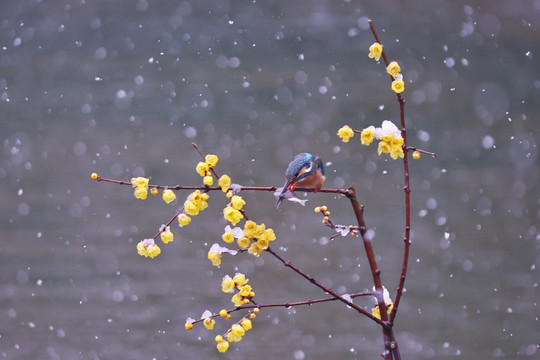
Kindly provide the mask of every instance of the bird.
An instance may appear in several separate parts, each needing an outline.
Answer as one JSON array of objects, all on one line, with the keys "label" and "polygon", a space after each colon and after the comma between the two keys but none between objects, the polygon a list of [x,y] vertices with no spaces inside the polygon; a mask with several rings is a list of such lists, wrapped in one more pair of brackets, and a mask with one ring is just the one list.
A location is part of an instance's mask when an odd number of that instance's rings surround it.
[{"label": "bird", "polygon": [[318,189],[321,188],[326,178],[323,163],[319,156],[313,155],[309,153],[300,153],[295,156],[289,164],[285,173],[286,181],[281,192],[277,195],[276,208],[278,208],[284,199],[291,196],[286,195],[287,192],[293,192],[295,187],[310,188]]}]

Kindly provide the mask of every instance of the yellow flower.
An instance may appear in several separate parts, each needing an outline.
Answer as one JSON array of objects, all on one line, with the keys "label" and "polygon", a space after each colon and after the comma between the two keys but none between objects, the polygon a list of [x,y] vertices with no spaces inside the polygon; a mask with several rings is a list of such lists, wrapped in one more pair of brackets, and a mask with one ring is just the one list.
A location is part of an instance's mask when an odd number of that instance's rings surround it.
[{"label": "yellow flower", "polygon": [[202,177],[206,176],[206,174],[209,169],[208,164],[204,162],[199,162],[196,167],[196,172]]},{"label": "yellow flower", "polygon": [[135,198],[139,199],[144,200],[147,198],[148,193],[148,189],[145,187],[136,187],[134,191],[134,194]]},{"label": "yellow flower", "polygon": [[154,239],[145,239],[137,244],[137,248],[138,254],[142,256],[154,258],[155,257],[161,253],[161,249],[154,243]]},{"label": "yellow flower", "polygon": [[229,334],[232,334],[234,340],[232,341],[240,341],[245,334],[245,329],[241,326],[237,324],[233,324],[235,325],[232,325],[231,330]]},{"label": "yellow flower", "polygon": [[392,76],[395,77],[400,74],[401,69],[399,65],[396,61],[392,61],[386,68],[387,73]]},{"label": "yellow flower", "polygon": [[256,256],[256,257],[260,256],[264,249],[257,243],[259,242],[253,242],[249,248],[248,251],[249,254],[252,254]]},{"label": "yellow flower", "polygon": [[375,42],[369,47],[369,51],[370,51],[368,56],[369,58],[373,58],[377,61],[379,61],[383,51],[383,46],[379,43]]},{"label": "yellow flower", "polygon": [[161,250],[158,245],[154,244],[148,246],[147,251],[148,257],[153,258],[157,256],[161,253]]},{"label": "yellow flower", "polygon": [[269,245],[269,241],[265,238],[260,238],[257,240],[257,244],[263,249],[267,249]]},{"label": "yellow flower", "polygon": [[205,327],[209,330],[213,330],[214,326],[216,322],[213,318],[206,317],[203,322]]},{"label": "yellow flower", "polygon": [[393,80],[391,87],[393,91],[399,94],[400,93],[404,91],[404,84],[403,80],[395,80],[394,82]]},{"label": "yellow flower", "polygon": [[276,236],[273,229],[269,228],[270,229],[267,229],[265,233],[265,237],[267,241],[274,241],[276,238]]},{"label": "yellow flower", "polygon": [[402,148],[401,147],[397,147],[397,148],[392,147],[390,153],[390,155],[395,161],[398,157],[402,158],[404,157],[404,153]]},{"label": "yellow flower", "polygon": [[390,153],[390,149],[391,149],[390,145],[386,142],[384,141],[380,141],[378,147],[378,155],[381,155],[381,153]]},{"label": "yellow flower", "polygon": [[249,278],[248,280],[243,273],[236,273],[233,279],[234,284],[238,287],[240,287],[244,285],[249,282]]},{"label": "yellow flower", "polygon": [[[381,319],[380,310],[378,305],[376,305],[372,310],[371,312],[374,317],[380,320]],[[386,302],[388,316],[391,312],[393,307],[393,303],[391,302]]]},{"label": "yellow flower", "polygon": [[372,143],[375,137],[374,128],[375,127],[371,126],[370,127],[363,129],[361,133],[361,141],[362,145],[368,146],[369,145]]},{"label": "yellow flower", "polygon": [[234,237],[232,233],[233,232],[227,231],[222,236],[223,241],[227,243],[231,243],[234,242]]},{"label": "yellow flower", "polygon": [[222,317],[227,317],[228,315],[228,313],[226,309],[222,309],[221,311],[220,309],[219,315]]},{"label": "yellow flower", "polygon": [[213,176],[204,176],[203,181],[204,185],[211,186],[213,185]]},{"label": "yellow flower", "polygon": [[252,238],[254,237],[255,231],[257,227],[257,225],[254,221],[250,220],[249,220],[244,224],[244,228],[243,232],[245,236]]},{"label": "yellow flower", "polygon": [[160,237],[161,235],[161,240],[166,244],[173,241],[174,240],[174,236],[170,229],[164,230],[166,231],[161,232]]},{"label": "yellow flower", "polygon": [[218,351],[223,353],[227,351],[229,347],[229,342],[223,340],[219,342],[218,341],[217,347]]},{"label": "yellow flower", "polygon": [[212,263],[215,266],[219,266],[221,263],[221,254],[218,253],[213,251],[209,251],[208,254],[208,258]]},{"label": "yellow flower", "polygon": [[242,320],[241,325],[244,329],[246,331],[251,330],[252,328],[252,324],[251,320],[247,319],[243,319],[245,320]]},{"label": "yellow flower", "polygon": [[233,302],[235,306],[240,306],[244,304],[244,300],[242,296],[238,293],[232,296],[231,301],[232,302]]},{"label": "yellow flower", "polygon": [[227,220],[233,224],[231,225],[235,225],[244,217],[241,212],[229,206],[227,206],[223,211],[224,216],[225,220]]},{"label": "yellow flower", "polygon": [[231,180],[229,176],[227,175],[223,175],[219,178],[218,183],[224,193],[226,193],[230,187],[231,185]]},{"label": "yellow flower", "polygon": [[202,201],[207,201],[209,198],[209,194],[205,192],[206,193],[202,193],[201,196]]},{"label": "yellow flower", "polygon": [[151,189],[151,194],[153,195],[157,195],[158,193],[158,189],[154,187],[152,188]]},{"label": "yellow flower", "polygon": [[265,224],[263,223],[259,225],[258,225],[255,231],[254,235],[258,238],[262,238],[266,235],[266,231]]},{"label": "yellow flower", "polygon": [[91,174],[91,179],[96,180],[97,180],[99,176],[98,175],[98,174],[94,172],[94,173]]},{"label": "yellow flower", "polygon": [[145,245],[143,241],[140,241],[137,245],[137,250],[139,255],[143,256],[147,256],[146,246]]},{"label": "yellow flower", "polygon": [[236,195],[234,195],[231,200],[231,205],[233,209],[237,210],[241,210],[242,208],[246,203],[244,199],[240,196]]},{"label": "yellow flower", "polygon": [[350,141],[348,140],[354,136],[354,132],[352,128],[347,125],[345,125],[339,129],[337,134],[342,140],[345,144],[346,143]]},{"label": "yellow flower", "polygon": [[252,290],[251,286],[246,284],[241,287],[240,286],[239,292],[240,296],[244,297],[248,297]]},{"label": "yellow flower", "polygon": [[172,190],[168,189],[167,189],[163,191],[162,197],[164,201],[168,204],[176,199],[176,195],[175,194]]},{"label": "yellow flower", "polygon": [[419,151],[414,151],[412,155],[413,159],[418,160],[420,158],[421,154]]},{"label": "yellow flower", "polygon": [[400,136],[393,136],[391,139],[391,144],[392,148],[397,147],[401,148],[404,142],[403,138]]},{"label": "yellow flower", "polygon": [[237,240],[238,245],[242,248],[244,249],[249,247],[251,241],[250,240],[247,236],[243,236]]},{"label": "yellow flower", "polygon": [[178,215],[178,221],[180,225],[184,226],[188,225],[191,221],[191,217],[190,217],[184,213],[182,213]]},{"label": "yellow flower", "polygon": [[211,168],[215,167],[219,159],[216,155],[210,154],[209,154],[205,156],[205,161],[207,165]]},{"label": "yellow flower", "polygon": [[147,187],[150,179],[142,177],[136,177],[138,178],[133,178],[131,179],[131,183],[133,187]]},{"label": "yellow flower", "polygon": [[226,293],[228,293],[234,289],[235,285],[234,279],[227,275],[223,277],[222,284],[222,291]]},{"label": "yellow flower", "polygon": [[188,214],[194,216],[198,215],[199,211],[199,207],[198,207],[191,201],[187,200],[184,203],[184,211]]},{"label": "yellow flower", "polygon": [[193,328],[193,324],[190,322],[186,322],[185,324],[185,328],[187,331],[191,331]]}]

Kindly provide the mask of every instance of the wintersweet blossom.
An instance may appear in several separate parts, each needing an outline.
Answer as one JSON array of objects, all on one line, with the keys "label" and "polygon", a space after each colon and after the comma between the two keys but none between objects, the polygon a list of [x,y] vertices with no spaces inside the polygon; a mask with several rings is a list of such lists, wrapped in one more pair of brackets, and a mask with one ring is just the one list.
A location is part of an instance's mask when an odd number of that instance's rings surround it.
[{"label": "wintersweet blossom", "polygon": [[231,198],[231,207],[236,210],[241,210],[242,208],[246,203],[244,199],[241,196],[235,195]]},{"label": "wintersweet blossom", "polygon": [[222,339],[220,340],[222,341],[218,341],[217,346],[218,351],[223,353],[227,351],[229,347],[229,342]]},{"label": "wintersweet blossom", "polygon": [[175,194],[172,190],[168,189],[167,189],[163,191],[162,197],[164,201],[168,204],[176,199],[176,195]]},{"label": "wintersweet blossom", "polygon": [[234,236],[231,231],[226,231],[222,236],[223,241],[227,243],[231,243],[234,242]]},{"label": "wintersweet blossom", "polygon": [[243,236],[237,240],[238,245],[242,248],[244,249],[249,247],[251,241],[249,237],[245,236]]},{"label": "wintersweet blossom", "polygon": [[391,85],[391,89],[396,93],[398,93],[398,94],[404,91],[404,81],[402,80],[394,80]]},{"label": "wintersweet blossom", "polygon": [[375,137],[374,128],[374,126],[370,126],[362,130],[361,135],[361,141],[362,145],[368,146],[369,145],[372,143]]},{"label": "wintersweet blossom", "polygon": [[229,206],[223,209],[224,219],[232,223],[232,225],[236,225],[244,216],[243,215],[240,211]]},{"label": "wintersweet blossom", "polygon": [[[393,302],[390,297],[388,290],[384,287],[383,288],[383,300],[387,308],[387,312],[389,316],[393,308]],[[375,303],[376,303],[375,307],[373,307],[371,312],[374,317],[380,320],[381,318],[380,310],[378,305],[378,301],[376,297],[375,298]],[[375,287],[374,290],[375,292]]]},{"label": "wintersweet blossom", "polygon": [[191,217],[190,217],[184,213],[182,213],[178,215],[178,221],[181,226],[187,226],[191,221]]},{"label": "wintersweet blossom", "polygon": [[209,168],[212,168],[216,166],[219,159],[218,156],[211,154],[209,154],[205,156],[205,161]]},{"label": "wintersweet blossom", "polygon": [[229,189],[231,185],[231,180],[229,176],[227,175],[223,175],[219,178],[218,183],[219,187],[220,186],[222,191],[226,193]]},{"label": "wintersweet blossom", "polygon": [[245,319],[239,324],[245,329],[243,330],[247,331],[252,329],[252,324],[251,320],[247,319]]},{"label": "wintersweet blossom", "polygon": [[196,167],[196,172],[202,177],[206,176],[207,172],[209,171],[209,167],[207,163],[205,162],[199,162]]},{"label": "wintersweet blossom", "polygon": [[148,193],[148,189],[145,187],[136,187],[134,191],[134,194],[135,198],[139,199],[144,200],[147,198]]},{"label": "wintersweet blossom", "polygon": [[228,293],[234,289],[235,287],[235,283],[233,279],[228,275],[227,275],[223,277],[222,282],[222,291],[226,293]]},{"label": "wintersweet blossom", "polygon": [[142,177],[136,177],[138,178],[133,178],[131,179],[131,183],[134,188],[137,187],[147,187],[150,179]]},{"label": "wintersweet blossom", "polygon": [[213,177],[211,176],[204,176],[203,181],[204,185],[211,186],[213,185]]},{"label": "wintersweet blossom", "polygon": [[173,241],[174,240],[174,236],[172,232],[171,233],[170,228],[171,227],[167,226],[164,231],[162,231],[160,235],[162,242],[166,244]]},{"label": "wintersweet blossom", "polygon": [[389,63],[389,64],[386,68],[387,73],[392,76],[394,77],[398,76],[401,71],[401,69],[399,65],[396,61],[393,61]]},{"label": "wintersweet blossom", "polygon": [[209,330],[213,330],[214,326],[216,322],[213,318],[207,317],[206,317],[203,322],[204,326]]},{"label": "wintersweet blossom", "polygon": [[245,277],[245,274],[241,273],[236,273],[233,279],[234,284],[238,287],[240,287],[248,283],[249,281],[250,280]]},{"label": "wintersweet blossom", "polygon": [[237,324],[233,324],[227,336],[227,340],[230,342],[238,342],[242,340],[242,338],[245,334],[245,329],[241,326]]},{"label": "wintersweet blossom", "polygon": [[208,253],[208,259],[211,261],[214,266],[218,266],[221,265],[221,254],[210,250]]},{"label": "wintersweet blossom", "polygon": [[153,258],[157,256],[161,253],[161,249],[155,244],[154,239],[150,238],[151,239],[145,239],[137,244],[137,250],[139,255],[147,257]]},{"label": "wintersweet blossom", "polygon": [[368,56],[369,58],[373,58],[377,61],[379,61],[383,51],[383,45],[377,42],[374,42],[369,48],[369,52]]},{"label": "wintersweet blossom", "polygon": [[346,125],[345,125],[338,130],[337,134],[342,140],[345,143],[349,142],[350,138],[351,138],[354,136],[354,132],[352,128],[350,126]]}]

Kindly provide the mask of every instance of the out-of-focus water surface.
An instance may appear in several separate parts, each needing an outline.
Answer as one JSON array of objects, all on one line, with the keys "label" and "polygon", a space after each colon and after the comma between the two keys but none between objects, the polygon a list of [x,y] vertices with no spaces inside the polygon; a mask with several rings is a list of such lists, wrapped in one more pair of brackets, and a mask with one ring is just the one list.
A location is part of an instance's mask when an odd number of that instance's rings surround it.
[{"label": "out-of-focus water surface", "polygon": [[[92,181],[89,174],[94,171],[105,177],[127,180],[134,176],[150,176],[152,183],[196,185],[202,183],[194,168],[200,157],[190,144],[195,141],[207,153],[219,154],[218,171],[245,185],[282,185],[285,167],[294,154],[305,151],[316,153],[325,160],[329,187],[355,186],[363,203],[385,285],[394,297],[402,256],[403,218],[402,163],[377,156],[375,146],[363,147],[356,137],[345,145],[334,135],[344,123],[360,129],[387,119],[398,122],[399,110],[383,67],[366,56],[373,39],[366,22],[372,17],[389,57],[400,62],[404,74],[409,143],[439,154],[411,162],[413,239],[409,274],[395,329],[404,359],[439,359],[538,358],[540,341],[538,271],[540,259],[539,122],[540,1],[396,1],[374,2],[342,1],[45,1],[3,1],[0,17],[0,184],[0,359],[375,359],[382,349],[379,327],[338,303],[262,311],[243,340],[222,356],[215,348],[214,335],[225,332],[232,323],[219,318],[214,332],[199,325],[189,334],[184,329],[185,319],[233,305],[220,288],[223,275],[246,272],[261,304],[322,298],[326,295],[267,255],[225,257],[219,269],[205,258],[211,243],[220,242],[225,223],[221,214],[226,198],[212,192],[209,207],[186,228],[173,227],[175,238],[154,261],[136,255],[135,243],[154,234],[181,206],[186,191],[168,206],[157,196],[144,201],[134,199],[130,187]],[[360,239],[328,239],[332,234],[312,210],[315,205],[328,204],[337,223],[354,222],[349,203],[328,194],[311,194],[307,207],[286,202],[278,212],[270,193],[246,193],[246,210],[251,218],[274,228],[278,238],[273,247],[309,274],[341,293],[365,291],[373,285]],[[372,299],[360,299],[355,302],[370,309]]]}]

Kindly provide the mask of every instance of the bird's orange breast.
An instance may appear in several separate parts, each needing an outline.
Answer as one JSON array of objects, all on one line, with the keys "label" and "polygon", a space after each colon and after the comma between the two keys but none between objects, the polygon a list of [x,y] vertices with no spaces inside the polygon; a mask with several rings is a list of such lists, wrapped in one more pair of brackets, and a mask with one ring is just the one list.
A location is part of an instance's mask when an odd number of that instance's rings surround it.
[{"label": "bird's orange breast", "polygon": [[[300,188],[313,188],[318,189],[322,187],[324,183],[325,179],[325,178],[324,174],[323,176],[320,170],[317,170],[316,172],[299,181],[295,183],[295,187]],[[304,168],[299,172],[299,176],[300,175],[305,172],[305,168]]]}]

